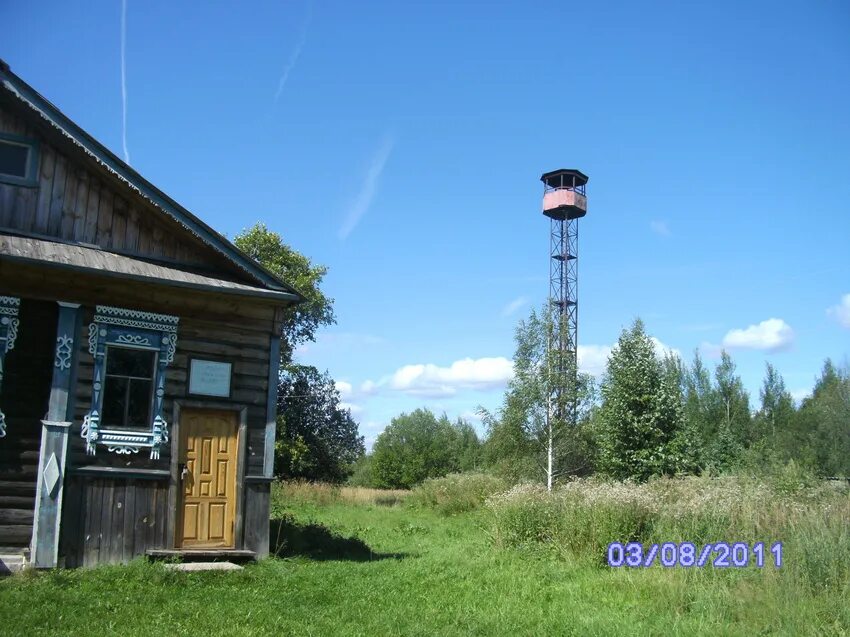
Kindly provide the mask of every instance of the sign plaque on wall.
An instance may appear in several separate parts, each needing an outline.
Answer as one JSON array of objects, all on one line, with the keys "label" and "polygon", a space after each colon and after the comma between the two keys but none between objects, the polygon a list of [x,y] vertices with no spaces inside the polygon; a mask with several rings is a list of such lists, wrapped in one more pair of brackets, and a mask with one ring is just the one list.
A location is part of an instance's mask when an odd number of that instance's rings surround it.
[{"label": "sign plaque on wall", "polygon": [[232,363],[197,359],[191,359],[189,374],[189,394],[219,397],[230,397],[231,389]]}]

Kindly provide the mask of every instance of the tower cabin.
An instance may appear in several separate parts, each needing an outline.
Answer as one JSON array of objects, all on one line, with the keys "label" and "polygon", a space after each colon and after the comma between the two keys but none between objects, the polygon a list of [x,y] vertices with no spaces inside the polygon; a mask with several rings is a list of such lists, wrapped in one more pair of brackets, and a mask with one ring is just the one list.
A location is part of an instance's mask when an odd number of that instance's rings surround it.
[{"label": "tower cabin", "polygon": [[299,293],[171,198],[73,122],[0,60],[0,572],[31,566],[42,568],[124,562],[140,555],[189,553],[246,558],[264,556],[269,550],[269,521],[281,332],[289,308],[303,300]]},{"label": "tower cabin", "polygon": [[587,202],[585,187],[589,178],[580,171],[573,169],[560,169],[542,174],[541,180],[544,184],[543,214],[553,219],[560,220],[570,220],[584,217],[587,212]]}]

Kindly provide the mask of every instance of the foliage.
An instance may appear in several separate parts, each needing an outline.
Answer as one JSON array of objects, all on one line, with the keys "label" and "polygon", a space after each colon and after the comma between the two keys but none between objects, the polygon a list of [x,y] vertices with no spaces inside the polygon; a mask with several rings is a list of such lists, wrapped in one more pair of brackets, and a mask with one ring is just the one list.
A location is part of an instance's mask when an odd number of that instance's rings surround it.
[{"label": "foliage", "polygon": [[[519,322],[515,332],[514,375],[509,384],[502,408],[495,414],[480,410],[489,434],[484,455],[493,471],[510,478],[543,478],[550,487],[558,477],[588,472],[592,464],[592,446],[589,442],[587,427],[595,395],[595,386],[590,375],[576,374],[575,363],[568,355],[551,347],[558,318],[547,307],[539,312],[532,310],[528,318]],[[559,393],[554,389],[559,376],[554,370],[565,368],[564,378],[576,377],[576,383],[568,383]],[[571,407],[576,405],[575,422],[572,422]],[[554,403],[560,396],[561,404]]]},{"label": "foliage", "polygon": [[488,497],[507,488],[506,481],[493,475],[482,473],[454,473],[441,478],[431,478],[426,480],[412,490],[410,501],[414,504],[431,508],[445,515],[458,514],[479,508]]},{"label": "foliage", "polygon": [[257,223],[252,227],[244,230],[234,238],[233,242],[237,247],[266,268],[280,277],[303,296],[305,301],[287,310],[284,319],[281,359],[284,364],[291,361],[293,352],[297,346],[307,341],[314,341],[317,328],[335,323],[333,308],[333,299],[326,297],[319,287],[328,269],[324,266],[314,265],[308,258],[284,243],[280,235],[267,229],[263,223]]},{"label": "foliage", "polygon": [[850,476],[850,393],[850,367],[838,368],[828,358],[810,397],[806,398],[801,405],[794,434],[789,442],[791,448],[788,455],[793,455],[795,450],[802,449],[804,454],[804,461],[808,459],[821,475],[832,476]]},{"label": "foliage", "polygon": [[651,339],[647,335],[639,318],[629,330],[623,331],[608,360],[607,373],[602,385],[602,403],[599,413],[598,443],[599,449],[599,468],[605,473],[616,478],[630,478],[644,480],[653,475],[672,474],[681,467],[682,461],[678,443],[683,423],[682,400],[678,383],[674,384],[655,352]]},{"label": "foliage", "polygon": [[348,479],[347,484],[354,487],[372,487],[374,483],[373,472],[373,456],[370,454],[363,454],[354,464],[351,474]]},{"label": "foliage", "polygon": [[480,444],[474,430],[461,420],[453,425],[444,414],[439,419],[428,409],[418,409],[409,414],[403,413],[392,420],[390,424],[376,439],[372,456],[372,469],[373,486],[381,488],[410,488],[428,478],[440,477],[461,469],[463,463],[474,465]]},{"label": "foliage", "polygon": [[363,436],[358,435],[357,423],[352,419],[349,409],[341,409],[339,395],[333,380],[327,373],[321,374],[312,366],[289,365],[280,375],[278,391],[278,428],[275,446],[275,474],[283,478],[299,478],[337,482],[344,480],[351,472],[354,464],[365,452]]}]

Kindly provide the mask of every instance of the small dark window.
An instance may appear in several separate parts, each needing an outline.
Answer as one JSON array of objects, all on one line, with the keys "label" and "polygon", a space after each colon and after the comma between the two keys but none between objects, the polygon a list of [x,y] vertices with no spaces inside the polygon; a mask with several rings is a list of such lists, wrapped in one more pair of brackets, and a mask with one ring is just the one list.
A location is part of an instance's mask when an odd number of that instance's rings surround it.
[{"label": "small dark window", "polygon": [[29,162],[30,146],[2,140],[0,140],[0,173],[10,176],[17,177],[23,179],[27,178],[27,173]]},{"label": "small dark window", "polygon": [[156,353],[152,351],[117,347],[106,347],[106,378],[104,388],[102,422],[105,427],[120,427],[137,429],[150,427],[150,422]]}]

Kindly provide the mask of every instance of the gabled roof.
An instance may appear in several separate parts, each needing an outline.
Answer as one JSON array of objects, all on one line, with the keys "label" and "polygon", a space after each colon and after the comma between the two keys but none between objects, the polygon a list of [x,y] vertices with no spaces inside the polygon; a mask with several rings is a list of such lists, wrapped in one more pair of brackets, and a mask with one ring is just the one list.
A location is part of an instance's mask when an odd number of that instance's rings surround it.
[{"label": "gabled roof", "polygon": [[96,161],[102,169],[112,174],[163,213],[175,221],[203,243],[221,255],[264,288],[281,293],[280,296],[298,302],[304,299],[295,289],[243,252],[232,243],[155,186],[67,117],[53,104],[11,71],[8,65],[0,58],[0,90],[24,106],[26,114],[32,119],[46,124]]}]

